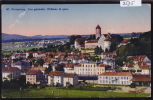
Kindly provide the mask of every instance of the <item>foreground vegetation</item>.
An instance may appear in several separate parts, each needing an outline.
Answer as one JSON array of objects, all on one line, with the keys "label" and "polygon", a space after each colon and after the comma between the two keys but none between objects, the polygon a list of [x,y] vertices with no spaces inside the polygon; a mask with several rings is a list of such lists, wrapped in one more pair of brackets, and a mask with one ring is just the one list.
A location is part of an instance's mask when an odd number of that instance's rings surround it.
[{"label": "foreground vegetation", "polygon": [[61,89],[58,87],[45,87],[47,88],[38,89],[40,88],[33,89],[17,90],[2,90],[2,96],[8,98],[98,98],[111,97],[109,98],[114,97],[147,97],[151,94],[140,93],[134,94],[136,93],[128,93],[120,92],[104,91],[94,91],[80,90],[82,91],[78,90],[62,89]]}]

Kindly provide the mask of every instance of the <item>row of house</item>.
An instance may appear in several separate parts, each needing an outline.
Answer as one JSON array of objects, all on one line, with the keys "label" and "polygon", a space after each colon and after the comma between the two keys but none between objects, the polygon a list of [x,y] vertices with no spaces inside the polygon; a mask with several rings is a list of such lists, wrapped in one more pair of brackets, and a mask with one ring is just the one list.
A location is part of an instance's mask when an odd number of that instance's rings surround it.
[{"label": "row of house", "polygon": [[[45,74],[40,69],[42,68],[34,68],[36,67],[32,68],[26,73],[26,83],[35,84],[42,84],[55,85],[59,84],[64,86],[73,85],[78,85],[78,81],[82,79],[78,77],[80,76],[75,73],[69,73],[61,71],[51,71],[45,78]],[[98,84],[112,84],[125,85],[129,85],[133,82],[137,84],[138,85],[150,85],[151,83],[151,75],[145,74],[133,74],[130,72],[122,72],[114,70],[109,71],[109,68],[108,70],[97,75],[97,79],[96,80]],[[3,81],[6,80],[16,79],[20,77],[21,75],[21,70],[19,68],[15,67],[7,67],[2,70],[2,77]],[[85,80],[87,79],[83,79],[81,80]],[[86,67],[85,65],[84,67]]]}]

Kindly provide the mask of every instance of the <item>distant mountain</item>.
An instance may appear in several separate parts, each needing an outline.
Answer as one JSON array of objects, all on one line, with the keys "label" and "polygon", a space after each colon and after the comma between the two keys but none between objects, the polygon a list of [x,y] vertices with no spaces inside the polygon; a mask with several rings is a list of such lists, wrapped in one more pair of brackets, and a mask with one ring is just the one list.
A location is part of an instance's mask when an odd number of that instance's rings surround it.
[{"label": "distant mountain", "polygon": [[9,40],[15,39],[13,40],[17,39],[15,40],[22,39],[29,39],[29,37],[15,34],[10,34],[2,33],[2,41]]},{"label": "distant mountain", "polygon": [[14,34],[10,34],[2,33],[2,42],[9,41],[14,40],[12,41],[17,40],[27,40],[40,39],[61,39],[65,38],[66,39],[70,37],[70,35],[47,35],[43,36],[41,35],[29,36],[25,36]]},{"label": "distant mountain", "polygon": [[138,32],[140,33],[136,33],[132,32],[134,33],[116,33],[116,34],[121,36],[125,38],[133,37],[137,37],[141,35],[142,34],[144,33]]}]

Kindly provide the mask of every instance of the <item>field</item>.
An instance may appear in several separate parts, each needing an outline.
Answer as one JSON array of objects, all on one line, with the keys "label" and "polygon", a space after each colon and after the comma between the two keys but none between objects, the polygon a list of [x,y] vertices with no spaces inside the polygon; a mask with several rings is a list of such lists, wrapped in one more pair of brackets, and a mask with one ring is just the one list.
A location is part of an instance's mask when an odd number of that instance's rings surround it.
[{"label": "field", "polygon": [[150,94],[140,93],[134,94],[136,93],[127,93],[121,92],[123,93],[108,91],[91,91],[85,90],[87,91],[83,90],[74,90],[60,89],[56,87],[45,87],[47,88],[39,89],[31,89],[23,90],[22,92],[18,90],[19,91],[3,90],[2,91],[2,96],[6,98],[104,98],[108,97],[106,98],[119,97],[146,97],[150,96]]}]

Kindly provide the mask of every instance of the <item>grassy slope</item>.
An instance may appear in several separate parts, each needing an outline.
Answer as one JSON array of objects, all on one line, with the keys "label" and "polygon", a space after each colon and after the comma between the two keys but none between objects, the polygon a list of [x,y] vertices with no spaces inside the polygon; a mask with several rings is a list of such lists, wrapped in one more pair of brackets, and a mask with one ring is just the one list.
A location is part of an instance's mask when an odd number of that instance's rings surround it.
[{"label": "grassy slope", "polygon": [[[55,87],[46,87],[48,88],[40,89],[34,89],[26,90],[22,92],[22,98],[50,98],[54,97],[55,99],[55,97],[62,98],[92,98],[101,97],[99,98],[108,97],[135,97],[135,95],[134,93],[122,93],[114,92],[98,91],[86,91],[72,90],[58,89]],[[4,97],[13,98],[21,98],[21,92],[17,91],[12,91],[2,90],[2,94]],[[138,94],[136,94],[136,97],[147,97],[151,94],[140,93]],[[55,91],[54,92],[54,93],[51,92]]]}]

